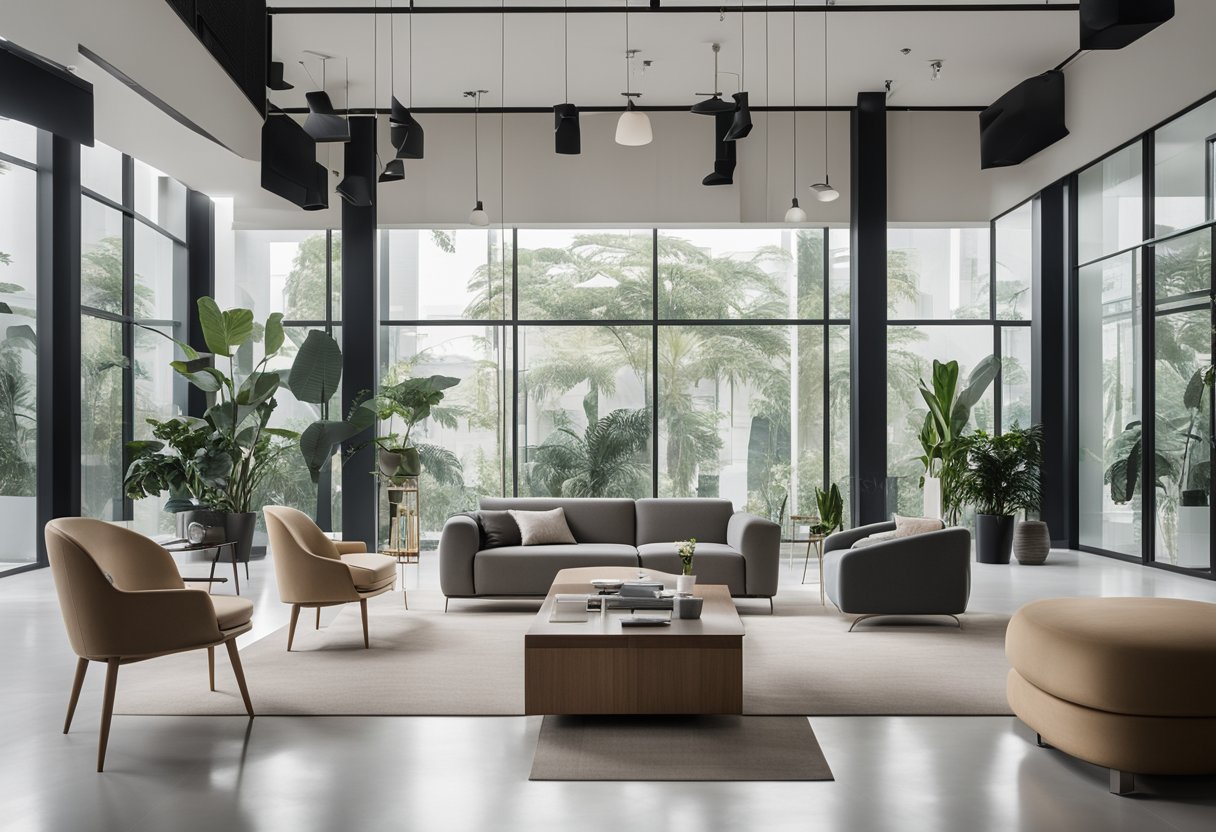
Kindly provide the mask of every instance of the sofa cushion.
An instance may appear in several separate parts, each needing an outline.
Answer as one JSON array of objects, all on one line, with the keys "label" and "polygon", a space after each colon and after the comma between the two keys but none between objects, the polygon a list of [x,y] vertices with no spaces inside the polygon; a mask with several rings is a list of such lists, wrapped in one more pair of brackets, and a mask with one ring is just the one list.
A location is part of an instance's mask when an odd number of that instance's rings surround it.
[{"label": "sofa cushion", "polygon": [[366,592],[381,588],[387,583],[394,581],[396,576],[396,559],[384,555],[359,553],[342,555],[341,560],[350,570],[356,591]]},{"label": "sofa cushion", "polygon": [[894,537],[904,537],[941,530],[945,527],[943,521],[937,518],[915,517],[907,517],[896,514],[892,516],[896,526]]},{"label": "sofa cushion", "polygon": [[570,530],[578,543],[594,543],[635,545],[635,520],[634,501],[629,499],[607,498],[503,498],[487,497],[480,500],[480,508],[484,510],[510,510],[542,511],[562,507]]},{"label": "sofa cushion", "polygon": [[473,513],[478,522],[481,538],[481,549],[488,549],[522,545],[520,527],[509,511],[497,511],[483,510]]},{"label": "sofa cushion", "polygon": [[479,551],[473,561],[474,585],[476,594],[503,595],[546,596],[558,571],[567,568],[599,566],[615,566],[638,567],[637,549],[631,545],[613,544],[566,544],[507,547]]},{"label": "sofa cushion", "polygon": [[854,542],[851,548],[857,549],[894,539],[899,536],[895,530],[879,532],[860,539]]},{"label": "sofa cushion", "polygon": [[241,597],[217,595],[208,595],[215,610],[218,628],[222,630],[226,630],[241,626],[247,623],[251,620],[254,609],[253,603],[249,600]]},{"label": "sofa cushion", "polygon": [[521,538],[521,544],[525,546],[563,544],[573,544],[577,542],[571,532],[565,519],[564,510],[560,507],[547,511],[534,511],[510,510],[510,515],[518,525]]},{"label": "sofa cushion", "polygon": [[639,546],[654,543],[666,543],[693,538],[706,543],[727,544],[727,527],[734,510],[731,501],[723,499],[697,498],[646,498],[636,501],[637,530],[636,542]]},{"label": "sofa cushion", "polygon": [[[740,552],[724,544],[702,542],[698,539],[693,561],[693,571],[699,584],[720,584],[729,586],[732,595],[745,595],[745,562]],[[641,544],[638,551],[642,568],[680,575],[682,565],[677,551],[678,545],[673,542]]]}]

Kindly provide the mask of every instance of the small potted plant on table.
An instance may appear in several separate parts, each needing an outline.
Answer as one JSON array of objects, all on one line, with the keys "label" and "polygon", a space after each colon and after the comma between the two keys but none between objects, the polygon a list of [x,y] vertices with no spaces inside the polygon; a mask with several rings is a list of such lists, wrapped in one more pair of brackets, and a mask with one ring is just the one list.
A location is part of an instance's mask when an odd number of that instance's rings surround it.
[{"label": "small potted plant on table", "polygon": [[685,595],[691,594],[695,586],[696,578],[692,571],[696,545],[696,538],[691,538],[678,543],[677,551],[681,562],[681,573],[677,578],[676,589],[677,593]]}]

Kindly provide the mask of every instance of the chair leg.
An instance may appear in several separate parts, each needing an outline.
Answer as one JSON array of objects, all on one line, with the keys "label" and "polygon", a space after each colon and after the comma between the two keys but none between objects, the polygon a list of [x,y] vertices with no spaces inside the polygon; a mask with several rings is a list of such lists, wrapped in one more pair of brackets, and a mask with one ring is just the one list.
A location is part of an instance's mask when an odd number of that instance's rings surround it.
[{"label": "chair leg", "polygon": [[236,595],[240,595],[239,577],[237,552],[235,544],[229,546],[231,554],[233,574],[234,576],[234,591]]},{"label": "chair leg", "polygon": [[300,610],[300,605],[293,605],[292,610],[289,628],[289,633],[287,645],[287,652],[291,651]]},{"label": "chair leg", "polygon": [[449,599],[445,597],[445,605],[444,612],[446,613],[448,610],[448,606],[450,599]]},{"label": "chair leg", "polygon": [[215,661],[214,646],[207,648],[209,679],[209,688],[213,693],[215,690]]},{"label": "chair leg", "polygon": [[314,630],[319,630],[320,620],[320,608],[319,605],[316,609],[315,626]]},{"label": "chair leg", "polygon": [[89,663],[87,659],[79,657],[63,730],[64,735],[69,732],[70,727],[82,688]]},{"label": "chair leg", "polygon": [[251,719],[255,716],[247,688],[242,666],[237,647],[235,637],[225,642],[230,660],[247,713]]},{"label": "chair leg", "polygon": [[365,598],[360,600],[360,604],[364,639],[365,645],[365,649],[370,649],[368,619],[367,599]]},{"label": "chair leg", "polygon": [[1134,774],[1118,770],[1113,768],[1109,770],[1110,782],[1110,793],[1117,795],[1125,795],[1135,791]]},{"label": "chair leg", "polygon": [[119,665],[119,658],[110,658],[107,663],[107,673],[105,683],[99,738],[97,765],[97,772],[103,771],[113,710]]}]

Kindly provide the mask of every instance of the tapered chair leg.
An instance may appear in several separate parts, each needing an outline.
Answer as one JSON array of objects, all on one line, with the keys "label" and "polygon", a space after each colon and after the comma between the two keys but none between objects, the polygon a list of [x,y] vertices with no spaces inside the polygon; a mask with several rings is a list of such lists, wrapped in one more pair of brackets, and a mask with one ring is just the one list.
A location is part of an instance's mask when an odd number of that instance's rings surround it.
[{"label": "tapered chair leg", "polygon": [[107,673],[105,681],[103,704],[100,727],[97,764],[97,772],[103,771],[113,710],[119,665],[119,658],[110,658],[107,663]]},{"label": "tapered chair leg", "polygon": [[237,647],[235,638],[227,640],[226,645],[231,663],[246,710],[251,719],[255,716],[247,688],[242,666]]},{"label": "tapered chair leg", "polygon": [[360,603],[365,649],[370,649],[369,635],[367,599],[365,598],[360,600]]},{"label": "tapered chair leg", "polygon": [[320,608],[319,605],[316,609],[315,625],[315,629],[319,631],[320,619]]},{"label": "tapered chair leg", "polygon": [[300,610],[299,605],[293,605],[292,610],[289,628],[289,633],[287,645],[287,652],[291,651]]},{"label": "tapered chair leg", "polygon": [[209,678],[209,688],[213,693],[215,690],[215,660],[214,647],[208,647],[207,650]]},{"label": "tapered chair leg", "polygon": [[78,701],[88,667],[89,661],[84,658],[79,658],[67,710],[63,731],[64,735],[69,732],[70,727]]}]

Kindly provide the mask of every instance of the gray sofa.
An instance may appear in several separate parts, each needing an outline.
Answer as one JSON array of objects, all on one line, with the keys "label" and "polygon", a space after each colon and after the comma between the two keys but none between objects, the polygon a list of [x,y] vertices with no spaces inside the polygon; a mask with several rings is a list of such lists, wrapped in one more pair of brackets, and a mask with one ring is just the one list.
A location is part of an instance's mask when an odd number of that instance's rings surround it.
[{"label": "gray sofa", "polygon": [[938,615],[954,617],[965,612],[969,600],[971,551],[970,532],[964,528],[952,528],[884,541],[855,549],[851,548],[857,541],[876,533],[895,530],[893,521],[864,526],[830,535],[824,542],[824,579],[827,595],[843,613],[860,615],[853,625],[866,618],[889,615]]},{"label": "gray sofa", "polygon": [[482,498],[481,510],[549,510],[562,507],[576,545],[510,546],[482,550],[479,526],[472,513],[449,517],[442,532],[439,548],[441,590],[449,598],[503,597],[544,597],[560,569],[595,566],[625,566],[678,574],[681,568],[674,541],[697,538],[694,570],[699,583],[728,585],[733,596],[770,598],[776,594],[780,559],[780,527],[771,521],[734,510],[730,500],[715,499],[505,498]]}]

